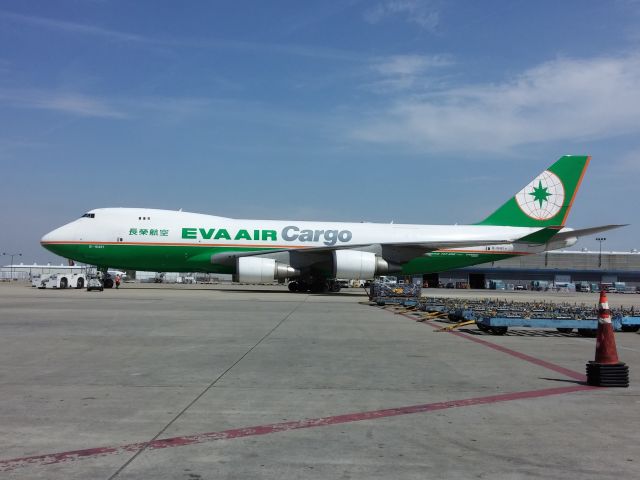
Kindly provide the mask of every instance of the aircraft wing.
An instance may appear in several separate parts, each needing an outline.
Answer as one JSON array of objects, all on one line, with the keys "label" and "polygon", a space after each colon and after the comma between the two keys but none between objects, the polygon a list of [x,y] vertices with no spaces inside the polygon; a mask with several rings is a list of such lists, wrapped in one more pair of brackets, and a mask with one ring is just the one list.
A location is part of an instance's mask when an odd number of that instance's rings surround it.
[{"label": "aircraft wing", "polygon": [[267,257],[284,252],[294,252],[298,256],[320,256],[328,254],[335,250],[350,249],[354,250],[376,248],[385,252],[385,257],[402,262],[430,252],[442,249],[487,246],[511,243],[524,240],[526,241],[537,240],[533,238],[539,236],[538,243],[544,243],[550,239],[559,240],[596,234],[605,231],[622,227],[627,225],[622,224],[618,225],[608,225],[574,230],[564,229],[558,232],[559,227],[545,227],[534,233],[518,239],[462,240],[452,241],[437,241],[417,242],[413,241],[376,244],[358,244],[311,247],[286,248],[254,251],[229,251],[214,255],[211,261],[224,264],[232,264],[238,257],[261,256]]},{"label": "aircraft wing", "polygon": [[239,257],[258,256],[270,256],[274,254],[285,252],[295,252],[296,255],[305,255],[326,254],[336,250],[340,250],[347,249],[354,250],[373,247],[378,247],[391,253],[395,261],[403,261],[427,253],[441,249],[504,244],[508,244],[514,241],[502,239],[480,240],[475,240],[445,241],[419,242],[398,242],[378,244],[359,244],[324,246],[318,247],[288,248],[244,252],[238,251],[230,251],[214,255],[211,260],[217,263],[229,263]]}]

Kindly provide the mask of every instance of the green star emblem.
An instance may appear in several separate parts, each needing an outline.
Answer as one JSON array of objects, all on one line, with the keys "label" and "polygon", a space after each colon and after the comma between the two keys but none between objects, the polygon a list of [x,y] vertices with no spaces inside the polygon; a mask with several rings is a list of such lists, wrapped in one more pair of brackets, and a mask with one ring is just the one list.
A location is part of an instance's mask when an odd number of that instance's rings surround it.
[{"label": "green star emblem", "polygon": [[538,201],[541,209],[543,202],[547,201],[547,198],[552,194],[548,192],[548,188],[542,186],[541,180],[540,179],[538,187],[534,187],[533,192],[528,193],[534,197],[534,201]]}]

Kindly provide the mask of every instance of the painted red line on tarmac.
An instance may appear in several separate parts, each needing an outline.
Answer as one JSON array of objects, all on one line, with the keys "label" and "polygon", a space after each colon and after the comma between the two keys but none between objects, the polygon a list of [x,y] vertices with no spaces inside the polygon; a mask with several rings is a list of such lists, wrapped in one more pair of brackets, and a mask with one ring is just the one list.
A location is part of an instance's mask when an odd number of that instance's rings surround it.
[{"label": "painted red line on tarmac", "polygon": [[[556,364],[537,358],[497,344],[484,340],[462,332],[450,331],[449,333],[454,335],[477,343],[520,359],[559,373],[573,379],[586,382],[586,375],[566,368]],[[433,324],[431,320],[426,320],[423,322],[438,330],[442,327]],[[415,318],[403,313],[402,315],[415,321]]]},{"label": "painted red line on tarmac", "polygon": [[511,393],[402,407],[302,420],[278,423],[214,432],[160,439],[148,443],[142,442],[112,447],[104,447],[48,454],[4,460],[0,460],[0,471],[9,471],[30,466],[39,466],[66,463],[88,458],[94,458],[131,452],[136,452],[144,448],[151,450],[179,447],[223,440],[270,434],[300,429],[312,428],[370,420],[456,408],[552,396],[582,391],[597,388],[583,385],[570,386]]},{"label": "painted red line on tarmac", "polygon": [[545,368],[556,372],[579,381],[586,381],[586,375],[566,368],[556,364],[516,351],[488,341],[477,338],[462,332],[450,332],[455,335],[469,340],[510,355],[520,359]]}]

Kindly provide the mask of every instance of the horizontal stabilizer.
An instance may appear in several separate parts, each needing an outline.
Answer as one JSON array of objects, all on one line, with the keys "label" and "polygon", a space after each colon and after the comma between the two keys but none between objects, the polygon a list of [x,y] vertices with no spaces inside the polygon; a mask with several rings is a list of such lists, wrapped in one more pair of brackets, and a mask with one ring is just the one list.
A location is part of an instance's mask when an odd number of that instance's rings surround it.
[{"label": "horizontal stabilizer", "polygon": [[606,231],[623,227],[627,226],[629,224],[614,224],[610,225],[607,225],[582,229],[570,230],[566,229],[566,230],[561,231],[554,236],[554,240],[556,239],[561,240],[574,237],[582,237],[592,235]]}]

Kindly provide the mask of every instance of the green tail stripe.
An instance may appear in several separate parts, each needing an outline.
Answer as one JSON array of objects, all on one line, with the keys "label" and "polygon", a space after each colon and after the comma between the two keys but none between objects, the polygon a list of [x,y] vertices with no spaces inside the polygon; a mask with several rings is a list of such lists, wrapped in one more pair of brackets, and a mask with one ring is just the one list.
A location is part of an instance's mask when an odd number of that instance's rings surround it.
[{"label": "green tail stripe", "polygon": [[563,226],[570,210],[582,179],[590,160],[590,156],[563,156],[546,171],[541,174],[494,212],[482,221],[476,224],[481,225],[489,225],[535,227]]}]

